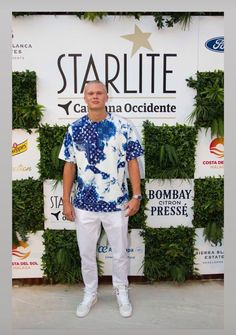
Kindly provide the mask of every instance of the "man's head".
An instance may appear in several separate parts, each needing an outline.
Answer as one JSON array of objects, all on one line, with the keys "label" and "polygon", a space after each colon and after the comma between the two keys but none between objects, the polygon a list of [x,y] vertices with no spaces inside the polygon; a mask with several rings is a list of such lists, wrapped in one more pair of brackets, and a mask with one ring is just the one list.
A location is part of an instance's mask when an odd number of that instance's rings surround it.
[{"label": "man's head", "polygon": [[84,93],[84,99],[87,104],[90,111],[98,111],[103,110],[104,112],[105,106],[106,101],[107,103],[108,98],[106,86],[100,81],[98,80],[88,82],[85,86]]},{"label": "man's head", "polygon": [[98,80],[91,80],[93,81],[88,81],[85,85],[84,92],[85,94],[86,89],[90,87],[89,86],[93,84],[97,84],[101,85],[106,93],[107,93],[107,89],[105,85],[102,81]]}]

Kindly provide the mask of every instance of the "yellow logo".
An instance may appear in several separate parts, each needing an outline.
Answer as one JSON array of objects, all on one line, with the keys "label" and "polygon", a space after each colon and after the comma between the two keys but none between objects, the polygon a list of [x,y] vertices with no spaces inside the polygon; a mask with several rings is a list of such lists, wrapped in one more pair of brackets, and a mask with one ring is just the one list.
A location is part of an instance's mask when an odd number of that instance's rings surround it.
[{"label": "yellow logo", "polygon": [[22,153],[26,151],[27,149],[28,151],[28,140],[25,140],[24,142],[17,144],[18,143],[13,143],[12,148],[12,156],[14,156]]}]

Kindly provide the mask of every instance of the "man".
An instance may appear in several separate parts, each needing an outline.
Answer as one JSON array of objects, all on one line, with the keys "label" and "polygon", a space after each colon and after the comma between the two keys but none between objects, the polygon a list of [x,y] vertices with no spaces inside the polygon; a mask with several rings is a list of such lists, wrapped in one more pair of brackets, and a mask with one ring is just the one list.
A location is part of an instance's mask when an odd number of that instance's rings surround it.
[{"label": "man", "polygon": [[[112,282],[115,289],[120,312],[123,317],[129,317],[132,313],[132,308],[128,295],[128,258],[127,254],[128,240],[128,217],[138,212],[141,198],[140,183],[140,172],[137,157],[143,154],[143,150],[130,124],[125,120],[106,112],[105,105],[108,99],[107,91],[105,85],[99,81],[92,81],[86,84],[84,92],[84,99],[88,108],[88,113],[70,125],[64,139],[59,158],[65,161],[63,176],[63,208],[64,214],[68,220],[75,221],[76,226],[77,238],[81,259],[81,265],[82,275],[85,287],[83,300],[77,307],[76,313],[78,317],[85,317],[97,300],[98,279],[96,257],[97,242],[100,235],[102,223],[112,250],[113,257]],[[127,188],[126,165],[128,165],[129,176],[131,181],[133,196],[129,200]],[[77,185],[72,205],[71,200],[71,192],[76,173],[77,165]]]}]

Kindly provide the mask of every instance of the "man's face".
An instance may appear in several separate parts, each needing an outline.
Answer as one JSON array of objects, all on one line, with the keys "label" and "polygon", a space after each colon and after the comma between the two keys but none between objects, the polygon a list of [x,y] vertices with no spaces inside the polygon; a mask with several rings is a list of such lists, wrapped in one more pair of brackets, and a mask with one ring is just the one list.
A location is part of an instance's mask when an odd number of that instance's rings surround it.
[{"label": "man's face", "polygon": [[105,89],[103,85],[98,83],[92,83],[86,85],[84,93],[84,99],[86,103],[88,106],[89,110],[100,110],[105,108],[105,103],[107,102],[108,98],[108,96]]}]

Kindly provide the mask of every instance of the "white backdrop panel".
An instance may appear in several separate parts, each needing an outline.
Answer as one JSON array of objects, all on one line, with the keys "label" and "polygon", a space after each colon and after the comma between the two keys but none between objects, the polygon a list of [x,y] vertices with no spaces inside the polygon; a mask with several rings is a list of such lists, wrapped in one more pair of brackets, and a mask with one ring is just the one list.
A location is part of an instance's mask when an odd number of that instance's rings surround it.
[{"label": "white backdrop panel", "polygon": [[224,138],[211,137],[211,131],[209,129],[206,134],[206,130],[202,128],[198,134],[198,140],[196,149],[195,170],[195,178],[202,178],[216,176],[214,177],[219,177],[224,175]]},{"label": "white backdrop panel", "polygon": [[[199,18],[199,58],[198,71],[205,71],[224,70],[224,22],[223,17],[211,17],[209,16],[204,18],[202,17]],[[206,43],[208,46],[207,48]]]},{"label": "white backdrop panel", "polygon": [[177,179],[165,180],[153,179],[146,183],[146,194],[148,199],[147,208],[146,215],[147,213],[147,224],[149,227],[158,228],[162,227],[165,228],[169,228],[171,226],[176,227],[180,225],[188,227],[192,227],[193,210],[192,212],[194,192],[194,180],[189,181]]},{"label": "white backdrop panel", "polygon": [[120,17],[110,16],[96,22],[89,22],[73,16],[47,16],[42,15],[22,18],[13,18],[12,24],[13,38],[13,70],[22,71],[28,69],[36,71],[38,78],[38,102],[46,107],[43,123],[64,125],[85,114],[86,109],[81,92],[84,80],[94,80],[96,76],[103,81],[111,81],[108,86],[110,98],[109,107],[111,111],[115,111],[120,115],[133,120],[139,124],[139,120],[152,119],[159,124],[166,123],[170,124],[183,123],[192,107],[194,91],[187,87],[185,79],[197,72],[199,17],[193,17],[189,29],[183,30],[180,25],[176,25],[172,28],[164,29],[158,29],[152,16],[142,16],[139,21],[129,17]]},{"label": "white backdrop panel", "polygon": [[39,175],[37,165],[40,159],[40,152],[37,146],[38,146],[37,139],[39,135],[36,130],[37,129],[32,129],[32,133],[30,134],[26,131],[22,129],[14,129],[12,132],[12,180],[25,179],[31,177],[35,179],[39,179]]},{"label": "white backdrop panel", "polygon": [[196,231],[197,236],[196,237],[196,241],[195,246],[197,250],[197,253],[195,258],[195,262],[196,266],[198,269],[199,274],[203,275],[208,274],[220,274],[224,273],[224,241],[222,241],[221,245],[220,243],[216,245],[207,241],[207,242],[204,241],[203,230],[203,228],[197,228]]},{"label": "white backdrop panel", "polygon": [[43,278],[43,272],[41,269],[42,262],[41,260],[44,250],[42,238],[43,231],[38,231],[34,234],[30,234],[27,242],[20,241],[20,246],[16,248],[13,245],[12,254],[12,278]]},{"label": "white backdrop panel", "polygon": [[[63,214],[63,192],[62,183],[59,182],[56,186],[55,184],[56,180],[46,180],[43,185],[44,193],[44,206],[45,224],[45,228],[54,229],[62,229],[75,230],[75,223],[65,219],[65,217]],[[73,189],[72,194],[73,198],[74,191]]]},{"label": "white backdrop panel", "polygon": [[[129,275],[138,276],[143,276],[143,269],[142,264],[144,259],[145,249],[143,238],[139,235],[140,231],[139,229],[132,229],[128,236],[129,242],[129,246],[127,250],[128,251],[129,265]],[[97,251],[98,259],[104,263],[103,265],[104,275],[112,275],[112,251],[111,247],[108,243],[106,233],[99,242],[97,247]]]}]

